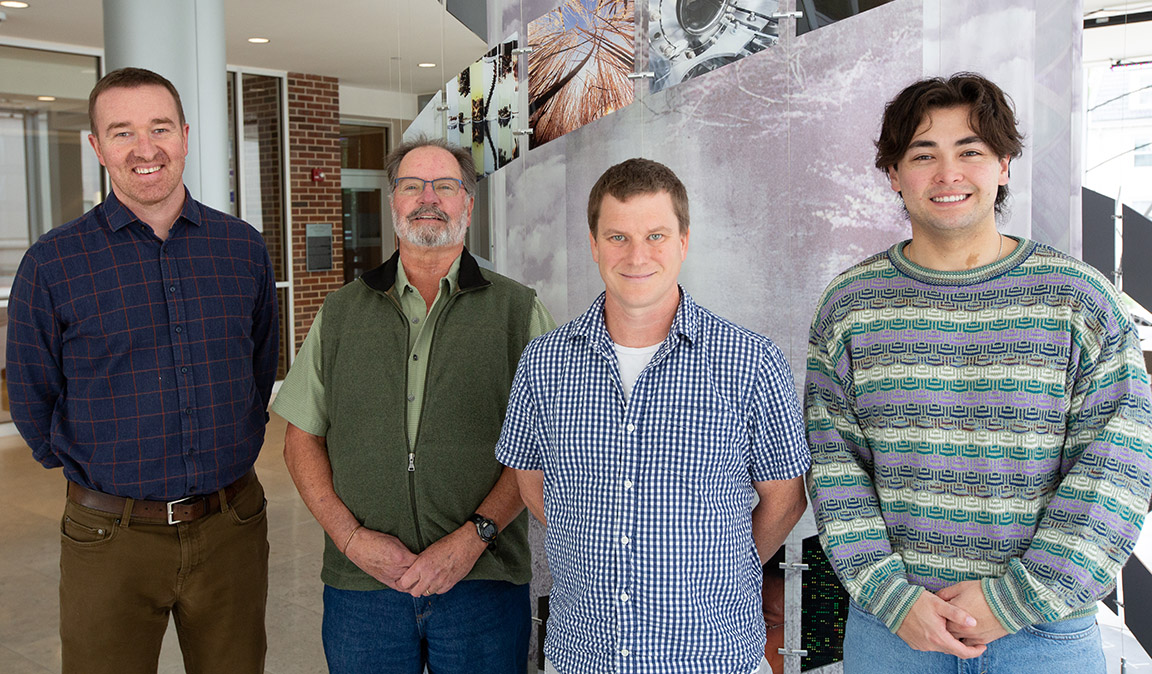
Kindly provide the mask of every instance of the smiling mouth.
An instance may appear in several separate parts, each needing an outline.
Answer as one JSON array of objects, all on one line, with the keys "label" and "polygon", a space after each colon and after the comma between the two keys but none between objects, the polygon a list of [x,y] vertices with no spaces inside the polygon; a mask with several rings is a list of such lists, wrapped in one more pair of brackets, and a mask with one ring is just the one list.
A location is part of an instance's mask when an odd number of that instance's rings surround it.
[{"label": "smiling mouth", "polygon": [[156,166],[154,167],[140,167],[133,169],[133,172],[139,175],[148,175],[156,172],[160,170],[162,166]]},{"label": "smiling mouth", "polygon": [[935,203],[954,203],[966,200],[971,195],[958,195],[935,197],[931,198],[930,200]]}]

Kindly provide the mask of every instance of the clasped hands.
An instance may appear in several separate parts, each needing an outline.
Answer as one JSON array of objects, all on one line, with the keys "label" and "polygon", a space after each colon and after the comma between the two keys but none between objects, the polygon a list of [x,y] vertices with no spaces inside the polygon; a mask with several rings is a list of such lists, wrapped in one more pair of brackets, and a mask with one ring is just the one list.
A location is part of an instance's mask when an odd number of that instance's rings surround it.
[{"label": "clasped hands", "polygon": [[920,595],[898,630],[897,635],[916,650],[948,653],[964,659],[978,657],[985,651],[988,644],[1008,633],[992,613],[985,598],[979,581],[964,581],[933,593],[926,590]]},{"label": "clasped hands", "polygon": [[410,594],[415,597],[445,593],[465,577],[487,546],[475,533],[475,527],[465,526],[445,536],[431,545],[418,555],[412,553],[397,537],[364,528],[345,549],[345,555],[356,565],[374,578],[392,589]]}]

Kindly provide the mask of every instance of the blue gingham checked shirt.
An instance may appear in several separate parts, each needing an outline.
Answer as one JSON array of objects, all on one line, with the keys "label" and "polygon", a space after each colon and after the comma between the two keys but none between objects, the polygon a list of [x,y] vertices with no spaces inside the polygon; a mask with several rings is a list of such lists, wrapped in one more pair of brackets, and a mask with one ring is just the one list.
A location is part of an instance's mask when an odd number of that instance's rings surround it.
[{"label": "blue gingham checked shirt", "polygon": [[669,334],[637,380],[626,405],[614,350],[603,320],[603,294],[583,316],[531,342],[519,362],[496,455],[502,463],[522,470],[543,470],[547,557],[553,578],[545,653],[562,674],[646,673],[749,674],[761,661],[765,639],[761,593],[761,567],[752,536],[753,481],[790,479],[802,475],[811,463],[791,373],[778,348],[767,339],[721,318],[697,305],[681,288],[681,301]]},{"label": "blue gingham checked shirt", "polygon": [[195,202],[186,192],[184,208],[163,242],[113,195],[82,217],[45,234],[26,253],[13,284],[9,305],[7,366],[12,416],[37,460],[47,467],[63,466],[67,479],[103,492],[140,499],[168,500],[212,492],[235,481],[251,468],[262,445],[267,405],[277,368],[278,326],[273,270],[261,235],[248,224]]}]

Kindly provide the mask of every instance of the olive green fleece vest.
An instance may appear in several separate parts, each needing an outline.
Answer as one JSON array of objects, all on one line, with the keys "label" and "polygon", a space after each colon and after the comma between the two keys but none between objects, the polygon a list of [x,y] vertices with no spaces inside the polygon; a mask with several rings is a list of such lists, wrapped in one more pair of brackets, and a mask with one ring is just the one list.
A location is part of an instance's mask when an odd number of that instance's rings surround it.
[{"label": "olive green fleece vest", "polygon": [[[326,298],[321,328],[322,376],[330,425],[326,438],[336,493],[366,527],[396,536],[415,554],[465,523],[489,492],[503,469],[494,456],[515,369],[529,338],[529,320],[535,297],[534,291],[495,273],[481,270],[465,249],[460,262],[459,291],[449,298],[436,324],[427,369],[425,397],[411,463],[406,430],[406,383],[409,324],[395,299],[386,293],[395,281],[398,255]],[[531,575],[525,512],[499,535],[496,549],[485,551],[465,579],[488,579],[527,583]],[[326,539],[322,581],[338,589],[369,590],[384,587],[345,558],[331,539]]]}]

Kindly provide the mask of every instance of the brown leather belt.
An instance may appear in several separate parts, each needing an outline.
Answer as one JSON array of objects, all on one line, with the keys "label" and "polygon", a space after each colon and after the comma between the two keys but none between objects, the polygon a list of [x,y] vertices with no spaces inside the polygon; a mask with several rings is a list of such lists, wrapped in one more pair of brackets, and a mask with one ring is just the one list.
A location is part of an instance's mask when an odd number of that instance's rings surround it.
[{"label": "brown leather belt", "polygon": [[[218,491],[204,496],[192,496],[168,502],[141,500],[133,500],[130,517],[175,524],[192,521],[220,510],[220,495]],[[89,489],[69,481],[67,489],[67,498],[80,506],[112,514],[122,514],[128,499]],[[229,502],[256,477],[253,469],[223,489]]]}]

